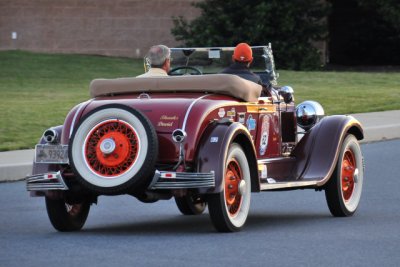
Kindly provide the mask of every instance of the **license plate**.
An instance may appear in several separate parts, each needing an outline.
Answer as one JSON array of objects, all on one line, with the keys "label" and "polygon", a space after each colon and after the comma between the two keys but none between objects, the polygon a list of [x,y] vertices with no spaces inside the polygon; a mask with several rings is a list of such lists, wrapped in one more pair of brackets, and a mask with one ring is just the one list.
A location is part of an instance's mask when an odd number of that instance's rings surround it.
[{"label": "license plate", "polygon": [[44,163],[63,164],[67,164],[69,163],[68,154],[68,145],[56,145],[38,144],[35,148],[35,163]]}]

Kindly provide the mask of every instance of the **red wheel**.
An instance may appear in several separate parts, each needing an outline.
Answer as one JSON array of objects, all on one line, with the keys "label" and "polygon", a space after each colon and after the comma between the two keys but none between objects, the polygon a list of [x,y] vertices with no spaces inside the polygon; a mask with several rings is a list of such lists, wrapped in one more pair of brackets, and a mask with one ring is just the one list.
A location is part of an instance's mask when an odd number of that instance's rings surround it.
[{"label": "red wheel", "polygon": [[230,145],[227,155],[225,167],[225,173],[223,190],[222,193],[210,195],[208,199],[209,212],[212,221],[217,230],[223,232],[231,232],[240,230],[246,222],[250,206],[251,194],[251,188],[250,169],[246,155],[240,145],[234,143]]},{"label": "red wheel", "polygon": [[361,150],[357,140],[353,135],[348,135],[343,142],[335,170],[328,183],[325,189],[325,193],[328,205],[332,215],[340,217],[350,216],[357,210],[361,196],[363,181],[363,160]]},{"label": "red wheel", "polygon": [[78,174],[78,180],[87,188],[102,194],[114,194],[130,192],[134,192],[136,188],[141,188],[147,184],[154,173],[154,167],[157,154],[158,139],[153,127],[146,117],[138,111],[122,105],[107,105],[96,109],[87,114],[81,121],[71,139],[70,145],[69,156],[71,165],[75,173]]},{"label": "red wheel", "polygon": [[129,170],[129,168],[133,166],[137,159],[138,153],[140,149],[140,143],[136,131],[126,122],[118,120],[111,120],[100,123],[101,124],[93,128],[85,141],[85,156],[90,168],[96,173],[101,176],[114,177],[122,174]]},{"label": "red wheel", "polygon": [[226,205],[231,216],[235,216],[240,209],[242,202],[242,195],[240,192],[240,186],[241,182],[244,182],[242,178],[242,174],[239,163],[235,159],[231,159],[226,169],[225,179],[225,197]]},{"label": "red wheel", "polygon": [[342,188],[342,192],[344,199],[345,203],[347,200],[348,202],[351,197],[353,193],[354,189],[354,181],[355,171],[357,167],[355,162],[354,153],[352,150],[347,150],[344,155],[344,156],[342,160],[341,177],[342,181],[341,180]]}]

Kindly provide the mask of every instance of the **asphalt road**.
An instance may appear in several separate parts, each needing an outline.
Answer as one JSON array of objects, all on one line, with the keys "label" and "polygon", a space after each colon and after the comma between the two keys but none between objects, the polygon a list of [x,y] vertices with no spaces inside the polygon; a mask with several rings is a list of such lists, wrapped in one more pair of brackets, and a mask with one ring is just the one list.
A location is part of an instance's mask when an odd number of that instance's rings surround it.
[{"label": "asphalt road", "polygon": [[239,233],[223,234],[215,232],[208,217],[208,213],[193,217],[180,215],[173,201],[162,201],[152,204],[144,204],[129,196],[111,197],[101,197],[98,205],[92,207],[87,223],[82,231],[73,233],[59,233],[54,230],[48,221],[43,198],[29,198],[24,182],[0,183],[0,267],[15,266],[159,266],[399,266],[400,258],[400,187],[399,172],[400,140],[396,140],[362,145],[366,166],[364,190],[359,208],[354,216],[349,218],[332,218],[326,204],[323,192],[315,192],[310,190],[253,194],[251,212],[246,228]]}]

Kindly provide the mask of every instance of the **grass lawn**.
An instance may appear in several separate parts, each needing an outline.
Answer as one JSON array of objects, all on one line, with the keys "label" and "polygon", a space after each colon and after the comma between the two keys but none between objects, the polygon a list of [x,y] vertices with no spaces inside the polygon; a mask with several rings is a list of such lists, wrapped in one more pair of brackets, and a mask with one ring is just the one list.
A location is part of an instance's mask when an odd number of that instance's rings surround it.
[{"label": "grass lawn", "polygon": [[[0,51],[0,91],[2,100],[0,106],[0,151],[29,148],[33,148],[43,131],[51,126],[62,124],[67,113],[75,105],[89,98],[88,87],[90,81],[95,78],[110,78],[135,76],[143,72],[143,61],[139,60],[94,56],[72,55],[53,55],[16,51]],[[279,85],[291,85],[294,89],[297,103],[309,99],[316,100],[322,104],[327,114],[342,114],[389,110],[400,109],[400,73],[325,72],[307,72],[280,71]]]}]

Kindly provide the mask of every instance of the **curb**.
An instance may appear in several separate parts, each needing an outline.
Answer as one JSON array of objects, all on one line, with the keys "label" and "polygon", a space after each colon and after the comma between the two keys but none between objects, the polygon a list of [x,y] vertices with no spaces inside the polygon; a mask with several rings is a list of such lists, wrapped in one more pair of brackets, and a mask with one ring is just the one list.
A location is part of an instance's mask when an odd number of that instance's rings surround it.
[{"label": "curb", "polygon": [[28,163],[22,164],[17,163],[13,165],[0,165],[0,182],[4,182],[15,181],[24,180],[27,175],[31,175],[32,173],[32,163]]},{"label": "curb", "polygon": [[28,150],[22,150],[12,151],[0,152],[0,182],[13,181],[23,180],[27,175],[31,175],[32,171],[32,165],[34,157],[34,149]]},{"label": "curb", "polygon": [[400,139],[400,110],[391,111],[377,112],[368,113],[350,114],[355,118],[360,121],[363,126],[364,132],[364,139],[359,143],[364,143],[396,139]]}]

